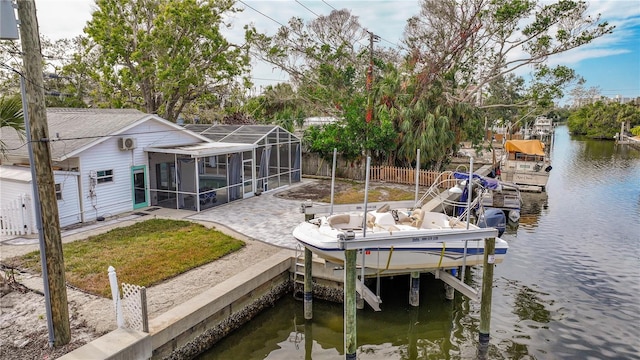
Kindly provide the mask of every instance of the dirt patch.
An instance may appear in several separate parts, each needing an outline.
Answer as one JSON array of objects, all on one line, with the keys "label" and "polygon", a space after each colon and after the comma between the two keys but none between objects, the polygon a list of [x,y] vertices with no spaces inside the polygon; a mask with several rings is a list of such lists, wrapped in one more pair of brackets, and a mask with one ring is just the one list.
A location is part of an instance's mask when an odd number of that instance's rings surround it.
[{"label": "dirt patch", "polygon": [[[309,183],[296,186],[291,189],[280,192],[274,195],[277,197],[293,200],[302,200],[321,201],[330,199],[331,193],[331,181],[329,180],[320,179]],[[335,181],[334,194],[344,193],[359,187],[364,187],[364,185],[343,181]]]},{"label": "dirt patch", "polygon": [[[291,189],[285,190],[274,195],[281,198],[293,200],[310,200],[316,202],[330,202],[331,196],[331,180],[327,179],[317,179],[310,183],[299,185]],[[369,201],[387,201],[410,200],[414,198],[415,194],[415,186],[413,185],[378,182],[370,182],[368,189]],[[335,203],[355,203],[363,201],[365,189],[365,183],[359,182],[336,180],[334,186],[334,199]],[[426,191],[427,187],[419,187],[419,195],[421,195]]]}]

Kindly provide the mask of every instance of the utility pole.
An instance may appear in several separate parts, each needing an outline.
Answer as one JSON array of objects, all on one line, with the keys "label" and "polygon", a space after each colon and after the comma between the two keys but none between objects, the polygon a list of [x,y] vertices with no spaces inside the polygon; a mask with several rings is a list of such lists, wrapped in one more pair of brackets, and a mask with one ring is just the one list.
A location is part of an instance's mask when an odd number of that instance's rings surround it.
[{"label": "utility pole", "polygon": [[373,59],[374,41],[378,41],[380,37],[373,33],[368,31],[369,37],[369,51],[370,55],[369,62],[369,66],[367,72],[366,84],[366,88],[368,95],[367,107],[366,118],[366,122],[369,123],[373,118],[373,105],[372,94],[373,72]]},{"label": "utility pole", "polygon": [[42,223],[42,228],[38,230],[43,232],[44,242],[44,247],[54,334],[54,346],[61,346],[70,342],[70,328],[60,227],[49,141],[44,94],[44,84],[42,76],[42,59],[35,4],[34,0],[18,0],[18,17],[20,21],[20,35],[22,47],[28,109],[27,110],[30,124],[31,144],[34,163],[30,165],[35,168],[38,187],[39,204]]}]

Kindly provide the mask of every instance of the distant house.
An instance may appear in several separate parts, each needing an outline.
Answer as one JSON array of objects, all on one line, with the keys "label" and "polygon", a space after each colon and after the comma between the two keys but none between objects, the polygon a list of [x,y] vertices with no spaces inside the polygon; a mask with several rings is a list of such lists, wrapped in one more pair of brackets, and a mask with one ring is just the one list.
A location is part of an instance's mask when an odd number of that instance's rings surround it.
[{"label": "distant house", "polygon": [[[196,211],[255,195],[300,180],[300,140],[282,128],[271,126],[220,128],[214,130],[209,126],[198,131],[192,131],[154,115],[128,109],[69,109],[49,108],[47,114],[55,187],[61,226],[94,221],[100,217],[106,217],[150,206],[191,209]],[[12,128],[1,128],[0,135],[9,151],[0,161],[0,231],[5,234],[28,233],[35,232],[34,222],[32,183],[27,145]]]}]

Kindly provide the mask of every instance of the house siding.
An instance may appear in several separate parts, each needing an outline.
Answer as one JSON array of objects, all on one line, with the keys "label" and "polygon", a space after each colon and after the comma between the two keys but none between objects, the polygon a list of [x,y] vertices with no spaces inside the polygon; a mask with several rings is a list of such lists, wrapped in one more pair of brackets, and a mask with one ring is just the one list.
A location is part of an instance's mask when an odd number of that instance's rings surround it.
[{"label": "house siding", "polygon": [[55,184],[61,184],[61,188],[62,200],[57,200],[60,222],[60,226],[64,227],[75,224],[81,221],[80,210],[80,202],[78,188],[78,180],[79,174],[75,173],[56,173],[54,174]]},{"label": "house siding", "polygon": [[[54,183],[62,185],[62,200],[57,200],[59,216],[59,221],[61,228],[80,222],[79,202],[77,181],[78,175],[73,173],[61,172],[54,172]],[[29,198],[29,202],[33,207],[30,212],[32,218],[30,223],[34,225],[32,232],[37,233],[36,222],[36,215],[32,183],[23,181],[15,181],[7,178],[0,180],[0,208],[19,198],[22,194],[26,194]]]},{"label": "house siding", "polygon": [[[148,155],[143,149],[149,146],[172,145],[186,145],[200,142],[200,140],[189,134],[177,131],[173,128],[152,119],[130,129],[124,134],[112,137],[107,140],[80,153],[80,168],[82,180],[83,222],[93,221],[98,217],[106,217],[133,210],[133,196],[131,166],[146,165],[148,173]],[[113,170],[113,182],[92,184],[90,173],[105,170]],[[120,150],[118,142],[121,137],[133,137],[136,141],[136,147],[131,150]],[[148,182],[151,177],[147,176]]]}]

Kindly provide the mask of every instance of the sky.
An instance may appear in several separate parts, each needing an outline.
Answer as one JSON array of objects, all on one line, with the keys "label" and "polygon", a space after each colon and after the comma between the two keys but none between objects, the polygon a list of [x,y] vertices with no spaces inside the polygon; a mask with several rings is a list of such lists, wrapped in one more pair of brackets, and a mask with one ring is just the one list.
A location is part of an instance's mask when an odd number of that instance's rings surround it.
[{"label": "sky", "polygon": [[[595,15],[601,14],[601,19],[616,27],[613,33],[597,39],[589,45],[572,50],[549,59],[549,65],[565,65],[571,67],[586,80],[585,88],[598,87],[602,96],[610,97],[640,97],[640,0],[590,0],[588,13]],[[229,30],[228,41],[241,42],[242,29],[245,24],[253,23],[259,31],[272,34],[292,17],[300,17],[306,21],[314,19],[319,15],[328,15],[334,9],[349,9],[352,15],[356,16],[363,27],[381,37],[376,46],[394,47],[400,44],[407,19],[419,13],[419,0],[355,0],[350,1],[330,0],[241,0],[235,6],[246,9],[229,20],[233,27]],[[94,0],[36,0],[37,14],[41,34],[53,40],[74,37],[82,34],[84,25],[90,18],[95,5]],[[254,63],[253,82],[257,88],[286,80],[286,75],[264,64]]]}]

